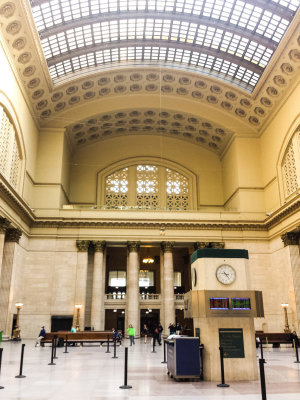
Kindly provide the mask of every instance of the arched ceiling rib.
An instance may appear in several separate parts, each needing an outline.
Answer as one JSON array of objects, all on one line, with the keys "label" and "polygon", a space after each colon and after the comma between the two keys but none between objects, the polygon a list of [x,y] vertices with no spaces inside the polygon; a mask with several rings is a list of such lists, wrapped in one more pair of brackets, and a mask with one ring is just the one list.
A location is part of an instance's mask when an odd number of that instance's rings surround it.
[{"label": "arched ceiling rib", "polygon": [[99,68],[103,65],[136,61],[145,64],[153,62],[188,66],[196,71],[210,73],[252,91],[270,60],[277,46],[287,29],[299,5],[298,0],[259,1],[223,0],[109,0],[53,0],[43,1],[31,0],[32,11],[53,82],[62,77],[71,78],[74,74],[92,67]]}]

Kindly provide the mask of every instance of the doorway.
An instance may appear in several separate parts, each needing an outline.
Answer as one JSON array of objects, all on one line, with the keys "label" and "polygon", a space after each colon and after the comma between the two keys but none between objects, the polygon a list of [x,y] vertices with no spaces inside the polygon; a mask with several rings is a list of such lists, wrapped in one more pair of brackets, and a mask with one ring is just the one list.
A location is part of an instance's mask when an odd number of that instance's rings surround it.
[{"label": "doorway", "polygon": [[124,336],[125,321],[125,310],[123,309],[106,309],[105,312],[105,330],[110,330],[110,331],[114,328],[119,331],[122,331],[122,335]]},{"label": "doorway", "polygon": [[141,309],[140,312],[140,326],[141,332],[145,323],[146,324],[151,335],[152,332],[153,334],[154,327],[158,326],[158,325],[160,321],[160,310],[158,309]]}]

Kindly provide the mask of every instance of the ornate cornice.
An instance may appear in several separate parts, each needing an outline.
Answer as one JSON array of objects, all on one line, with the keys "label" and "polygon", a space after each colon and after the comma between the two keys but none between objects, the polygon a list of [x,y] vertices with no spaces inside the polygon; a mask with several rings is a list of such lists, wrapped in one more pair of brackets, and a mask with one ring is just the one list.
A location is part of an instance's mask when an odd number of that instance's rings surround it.
[{"label": "ornate cornice", "polygon": [[20,239],[22,235],[22,231],[20,229],[16,228],[8,228],[6,232],[5,239],[6,242],[14,242],[19,243],[19,239]]},{"label": "ornate cornice", "polygon": [[140,242],[128,241],[127,243],[127,247],[129,252],[138,252],[140,247]]},{"label": "ornate cornice", "polygon": [[76,240],[76,245],[79,252],[87,252],[90,244],[90,241],[88,240]]},{"label": "ornate cornice", "polygon": [[173,251],[174,243],[175,242],[162,242],[161,245],[161,249],[163,253],[171,252]]},{"label": "ornate cornice", "polygon": [[223,242],[195,242],[194,245],[194,250],[196,250],[204,248],[221,248],[221,249],[225,247],[225,243]]},{"label": "ornate cornice", "polygon": [[298,247],[299,243],[300,237],[300,232],[287,232],[281,236],[281,238],[284,244],[284,246],[297,245]]},{"label": "ornate cornice", "polygon": [[10,224],[10,220],[9,222],[6,218],[0,217],[0,233],[5,233],[7,230]]},{"label": "ornate cornice", "polygon": [[106,246],[106,242],[104,241],[92,241],[92,243],[94,247],[95,252],[104,252]]}]

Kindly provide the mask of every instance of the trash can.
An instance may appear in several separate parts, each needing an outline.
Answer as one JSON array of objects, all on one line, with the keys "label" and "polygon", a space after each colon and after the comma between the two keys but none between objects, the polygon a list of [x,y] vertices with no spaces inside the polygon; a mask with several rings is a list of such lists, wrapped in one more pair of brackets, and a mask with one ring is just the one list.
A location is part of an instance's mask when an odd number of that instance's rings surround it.
[{"label": "trash can", "polygon": [[3,332],[1,330],[0,332],[0,344],[2,341],[2,336]]}]

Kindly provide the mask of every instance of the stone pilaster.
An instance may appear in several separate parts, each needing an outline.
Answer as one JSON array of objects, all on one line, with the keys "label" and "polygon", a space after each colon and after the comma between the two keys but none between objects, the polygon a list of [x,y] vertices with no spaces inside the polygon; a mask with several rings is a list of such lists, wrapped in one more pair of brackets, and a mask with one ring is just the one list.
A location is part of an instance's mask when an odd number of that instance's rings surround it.
[{"label": "stone pilaster", "polygon": [[168,331],[168,327],[170,323],[175,323],[175,317],[174,294],[174,279],[173,256],[173,252],[172,254],[174,243],[172,242],[162,242],[161,247],[163,254],[163,298],[162,300],[164,312],[164,332],[167,333]]},{"label": "stone pilaster", "polygon": [[95,251],[94,256],[93,279],[92,299],[91,316],[91,326],[96,330],[104,330],[105,318],[104,302],[105,292],[105,268],[104,255],[106,243],[105,241],[93,241],[94,251]]},{"label": "stone pilaster", "polygon": [[74,302],[74,321],[73,323],[75,327],[76,321],[76,315],[75,304],[80,304],[83,306],[80,310],[80,318],[79,320],[80,330],[84,330],[85,320],[84,315],[85,317],[86,293],[87,278],[88,260],[88,252],[90,241],[88,240],[77,240],[76,244],[78,251],[77,255],[76,278],[76,282]]},{"label": "stone pilaster", "polygon": [[1,273],[2,267],[3,253],[5,237],[5,234],[7,230],[10,225],[10,223],[6,218],[0,217],[0,281],[1,279]]},{"label": "stone pilaster", "polygon": [[297,325],[296,330],[299,336],[300,328],[300,267],[299,240],[300,236],[300,232],[289,232],[281,236],[281,238],[287,250],[292,272],[294,291],[295,296],[296,312],[296,323]]},{"label": "stone pilaster", "polygon": [[12,307],[13,291],[13,286],[14,278],[16,267],[17,249],[17,245],[22,234],[21,230],[13,228],[7,228],[6,233],[3,254],[2,274],[0,284],[0,331],[2,330],[5,335],[11,335],[12,315],[9,311]]},{"label": "stone pilaster", "polygon": [[139,271],[140,267],[139,262],[139,254],[140,242],[127,242],[128,253],[127,268],[126,291],[126,304],[125,323],[126,321],[125,332],[128,327],[131,323],[136,330],[136,335],[138,336],[140,332],[140,321],[139,298]]}]

